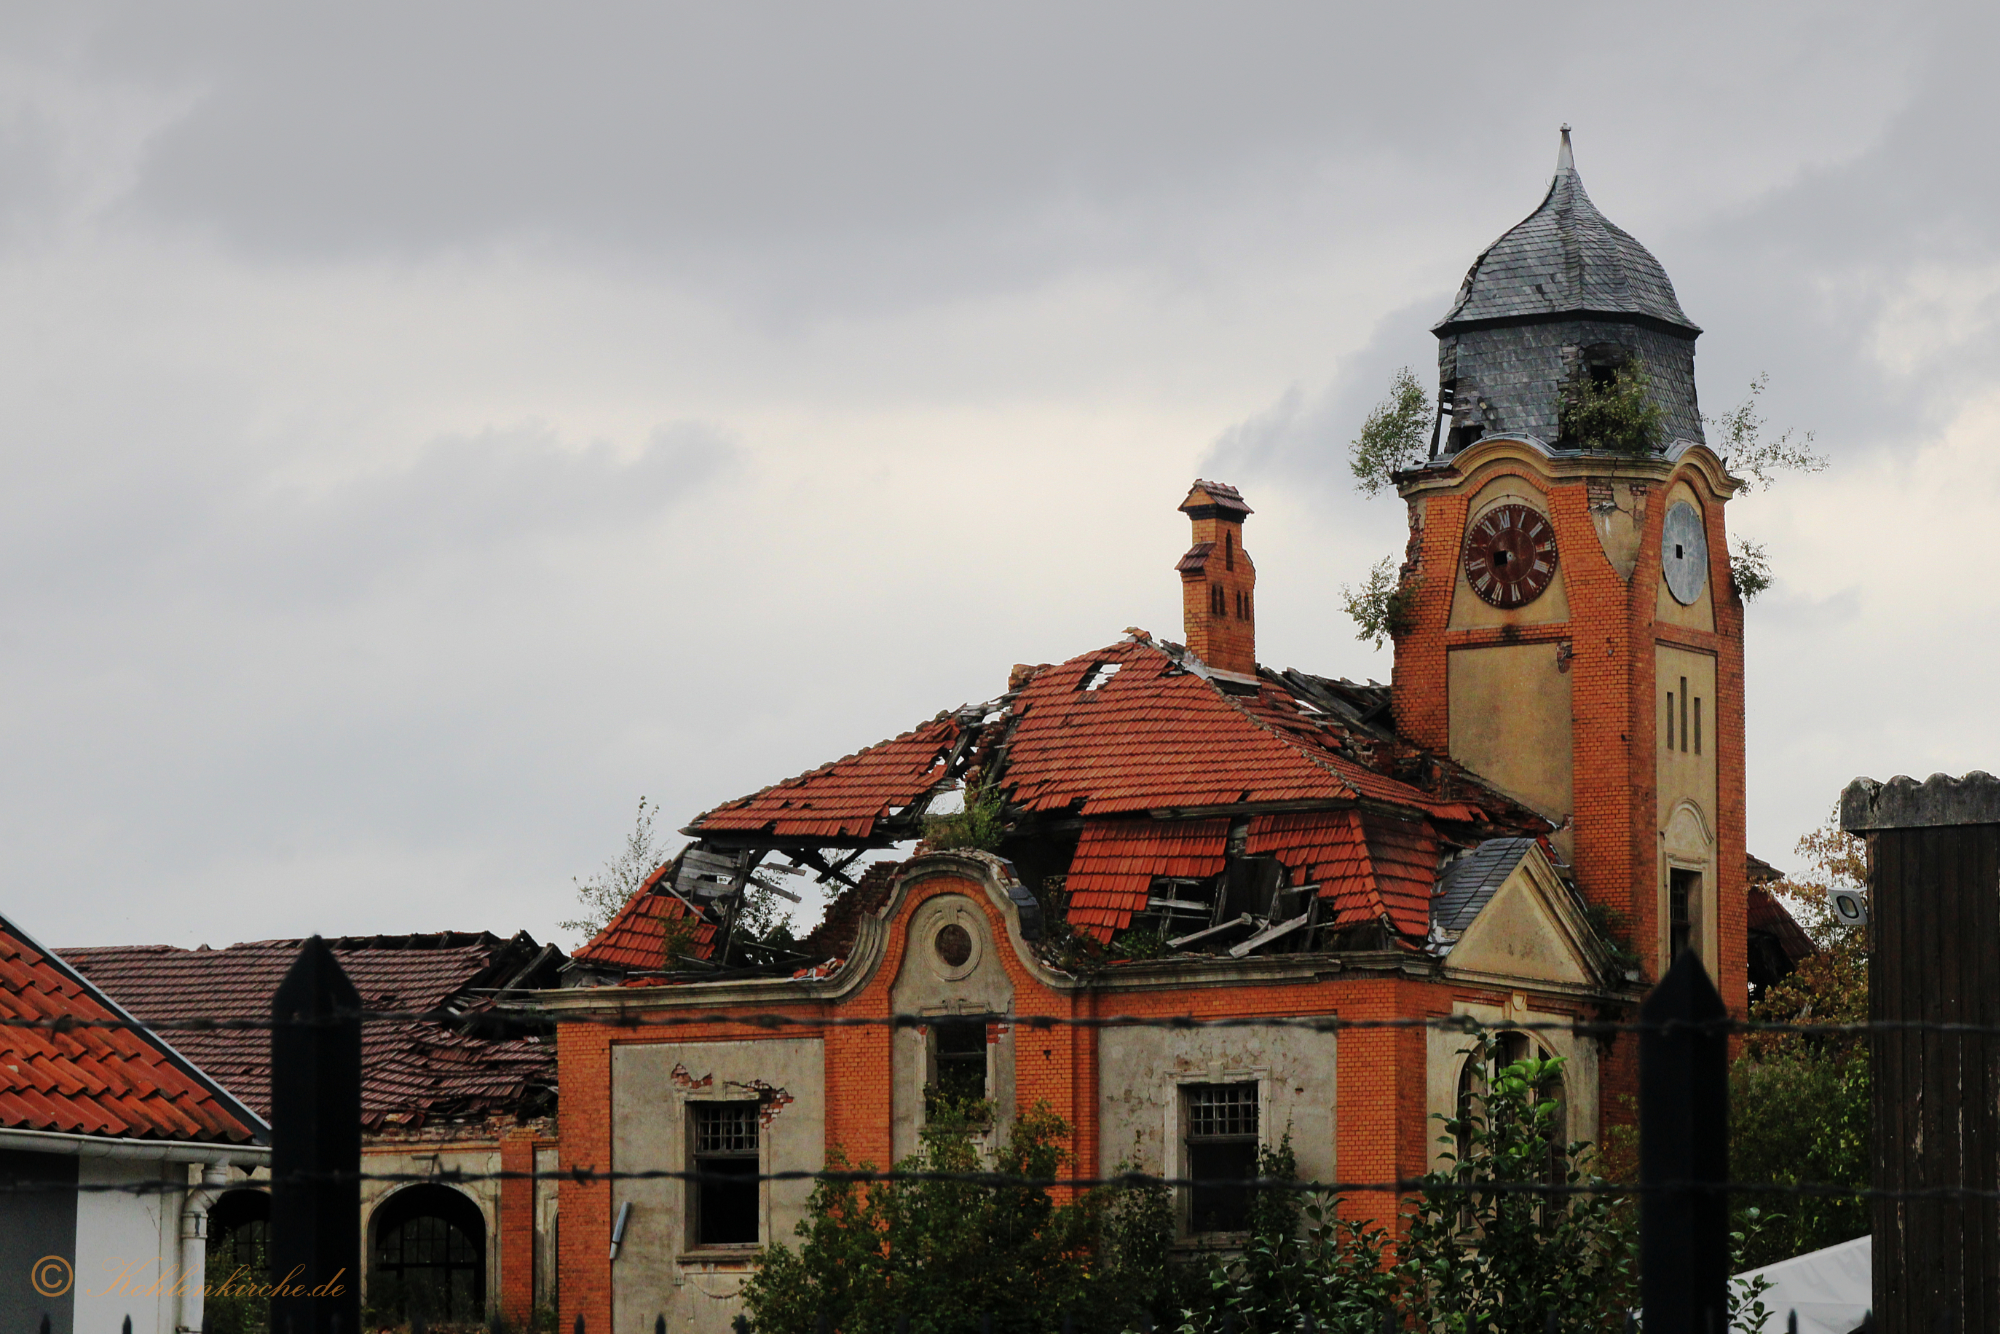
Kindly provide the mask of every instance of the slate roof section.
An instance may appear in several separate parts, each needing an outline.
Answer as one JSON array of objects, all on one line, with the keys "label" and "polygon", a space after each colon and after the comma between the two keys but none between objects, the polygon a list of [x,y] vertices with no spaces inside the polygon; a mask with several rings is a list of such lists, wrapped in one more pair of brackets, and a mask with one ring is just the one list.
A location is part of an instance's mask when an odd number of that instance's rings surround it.
[{"label": "slate roof section", "polygon": [[800,839],[865,840],[875,835],[880,822],[928,793],[947,776],[943,762],[960,737],[962,726],[954,717],[939,717],[913,730],[702,814],[683,831],[691,836],[736,832]]},{"label": "slate roof section", "polygon": [[1486,840],[1465,856],[1452,863],[1438,881],[1430,906],[1430,920],[1438,930],[1455,935],[1464,931],[1534,846],[1534,838],[1509,837]]},{"label": "slate roof section", "polygon": [[1470,267],[1452,309],[1434,330],[1441,334],[1484,322],[1547,319],[1580,312],[1634,316],[1693,334],[1700,332],[1680,308],[1672,283],[1658,260],[1636,239],[1604,218],[1590,200],[1573,165],[1565,129],[1558,168],[1545,198],[1535,211],[1489,246]]},{"label": "slate roof section", "polygon": [[[19,1027],[0,1028],[0,1127],[122,1139],[234,1144],[268,1141],[268,1127],[235,1097],[161,1035],[138,1029],[80,1028],[65,1032]],[[134,1017],[71,966],[4,918],[0,918],[0,1015],[10,1018],[126,1019]]]},{"label": "slate roof section", "polygon": [[[474,1120],[496,1115],[539,1114],[556,1084],[555,1045],[532,1038],[488,1040],[436,1023],[371,1022],[363,1027],[363,1124],[366,1129],[417,1128],[441,1120]],[[524,932],[510,939],[488,933],[448,932],[437,934],[334,938],[327,942],[368,1009],[476,1011],[487,1003],[483,991],[499,987],[554,985],[560,951],[538,945]],[[145,1021],[173,1018],[268,1019],[274,994],[303,942],[285,939],[235,944],[220,950],[138,945],[65,950],[76,969]],[[269,1034],[262,1028],[178,1033],[176,1045],[234,1095],[262,1116],[269,1110]]]}]

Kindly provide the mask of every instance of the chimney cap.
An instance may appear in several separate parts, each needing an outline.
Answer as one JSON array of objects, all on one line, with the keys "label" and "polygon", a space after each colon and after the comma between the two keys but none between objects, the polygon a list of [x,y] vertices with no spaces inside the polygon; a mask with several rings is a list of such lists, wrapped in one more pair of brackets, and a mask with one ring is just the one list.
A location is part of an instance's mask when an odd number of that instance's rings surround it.
[{"label": "chimney cap", "polygon": [[1179,509],[1190,514],[1191,518],[1221,517],[1237,518],[1254,512],[1244,501],[1240,492],[1232,485],[1197,479]]}]

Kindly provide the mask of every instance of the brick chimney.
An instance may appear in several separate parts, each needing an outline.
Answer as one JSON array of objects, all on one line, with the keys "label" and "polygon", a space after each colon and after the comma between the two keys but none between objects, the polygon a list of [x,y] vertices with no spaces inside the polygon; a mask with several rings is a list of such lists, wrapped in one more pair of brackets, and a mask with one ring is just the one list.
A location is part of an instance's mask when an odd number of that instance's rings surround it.
[{"label": "brick chimney", "polygon": [[1213,669],[1255,677],[1254,597],[1255,569],[1242,545],[1242,520],[1252,512],[1234,486],[1197,480],[1179,508],[1193,520],[1193,545],[1176,566],[1183,580],[1184,630],[1187,647]]}]

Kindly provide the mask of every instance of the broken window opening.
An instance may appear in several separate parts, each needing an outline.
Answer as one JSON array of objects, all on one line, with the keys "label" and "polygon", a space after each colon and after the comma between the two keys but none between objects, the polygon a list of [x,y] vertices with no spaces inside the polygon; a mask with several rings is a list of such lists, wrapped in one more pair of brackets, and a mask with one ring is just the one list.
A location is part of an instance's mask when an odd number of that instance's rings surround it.
[{"label": "broken window opening", "polygon": [[1190,1234],[1238,1232],[1248,1230],[1254,1189],[1244,1183],[1257,1176],[1259,1142],[1258,1083],[1254,1082],[1188,1085],[1183,1088],[1187,1177],[1195,1183],[1188,1189],[1187,1228]]},{"label": "broken window opening", "polygon": [[1697,755],[1702,754],[1702,700],[1699,696],[1694,699],[1693,720],[1693,753]]},{"label": "broken window opening", "polygon": [[1210,609],[1212,614],[1218,617],[1226,616],[1226,605],[1223,587],[1218,584],[1211,584]]},{"label": "broken window opening", "polygon": [[692,1103],[692,1168],[698,1175],[693,1194],[696,1214],[688,1231],[698,1246],[752,1246],[759,1242],[759,1103],[755,1101],[705,1102]]},{"label": "broken window opening", "polygon": [[1700,871],[1671,868],[1669,878],[1669,964],[1694,944],[1695,915],[1698,910],[1702,879]]},{"label": "broken window opening", "polygon": [[1225,570],[1233,571],[1235,567],[1234,560],[1235,549],[1234,547],[1233,532],[1225,531]]},{"label": "broken window opening", "polygon": [[1684,675],[1680,680],[1681,709],[1680,714],[1680,749],[1684,754],[1688,749],[1688,704],[1687,679]]},{"label": "broken window opening", "polygon": [[935,1115],[941,1108],[966,1114],[987,1098],[988,1058],[987,1022],[983,1019],[938,1020],[929,1028],[931,1080],[926,1090],[927,1115]]},{"label": "broken window opening", "polygon": [[1668,690],[1666,694],[1665,749],[1671,752],[1675,747],[1674,717],[1675,701],[1674,692]]}]

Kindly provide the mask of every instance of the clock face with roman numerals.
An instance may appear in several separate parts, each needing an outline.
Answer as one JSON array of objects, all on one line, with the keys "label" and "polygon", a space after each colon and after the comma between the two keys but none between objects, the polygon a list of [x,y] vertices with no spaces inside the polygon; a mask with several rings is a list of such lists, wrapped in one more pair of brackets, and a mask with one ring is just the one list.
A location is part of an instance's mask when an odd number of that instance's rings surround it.
[{"label": "clock face with roman numerals", "polygon": [[1472,525],[1465,542],[1463,561],[1465,575],[1477,596],[1500,608],[1516,608],[1532,602],[1545,590],[1553,578],[1557,563],[1555,531],[1546,517],[1522,504],[1503,504],[1487,511]]}]

